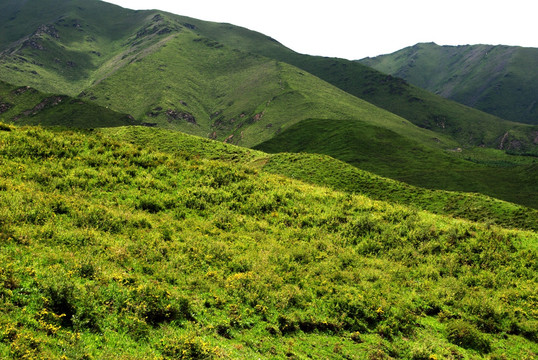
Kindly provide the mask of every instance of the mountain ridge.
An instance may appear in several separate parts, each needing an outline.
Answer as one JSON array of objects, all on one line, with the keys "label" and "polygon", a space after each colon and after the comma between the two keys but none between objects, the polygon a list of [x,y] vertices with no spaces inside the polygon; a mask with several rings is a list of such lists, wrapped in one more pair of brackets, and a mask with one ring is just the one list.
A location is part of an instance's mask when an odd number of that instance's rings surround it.
[{"label": "mountain ridge", "polygon": [[538,88],[538,74],[536,70],[538,54],[538,49],[514,46],[481,44],[477,45],[441,46],[434,43],[420,43],[389,54],[360,60],[361,63],[371,66],[386,73],[403,78],[415,85],[445,97],[512,121],[534,124],[538,124],[538,109],[536,108]]}]

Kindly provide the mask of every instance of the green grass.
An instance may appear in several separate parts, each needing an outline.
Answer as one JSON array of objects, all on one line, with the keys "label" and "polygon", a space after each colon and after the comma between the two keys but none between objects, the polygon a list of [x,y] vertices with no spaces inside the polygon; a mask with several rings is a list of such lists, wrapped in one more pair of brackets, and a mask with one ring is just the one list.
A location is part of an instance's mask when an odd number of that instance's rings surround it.
[{"label": "green grass", "polygon": [[3,358],[96,359],[328,358],[370,359],[377,358],[477,358],[532,359],[536,354],[536,232],[508,230],[450,218],[311,185],[230,162],[203,159],[200,153],[167,154],[122,142],[96,132],[62,132],[36,128],[4,128],[0,133],[0,239],[2,250],[0,257],[0,353]]},{"label": "green grass", "polygon": [[[519,152],[537,154],[537,147],[535,141],[537,127],[514,123],[440,97],[413,85],[407,83],[400,78],[389,76],[355,61],[333,58],[311,56],[296,53],[264,35],[230,25],[204,22],[193,19],[182,18],[196,25],[201,33],[227,45],[294,65],[330,83],[351,94],[400,116],[410,121],[417,126],[429,129],[437,133],[451,136],[463,146],[482,146],[498,148],[504,135],[509,134],[503,146]],[[518,69],[532,69],[532,61],[536,58],[531,56],[533,49],[526,49],[525,55],[517,58],[518,63],[527,62],[514,67]],[[519,95],[501,97],[496,95],[495,102],[509,102],[522,109],[518,99],[513,99]],[[505,117],[509,119],[524,122],[524,118]],[[523,83],[530,84],[535,80],[529,79]]]},{"label": "green grass", "polygon": [[[211,23],[153,11],[134,11],[113,7],[101,2],[70,3],[49,0],[32,7],[27,3],[16,13],[18,5],[8,2],[7,6],[2,58],[4,69],[1,76],[15,83],[32,85],[39,89],[76,95],[82,100],[95,102],[103,107],[132,115],[138,123],[176,130],[250,147],[272,144],[272,151],[304,151],[327,154],[365,170],[423,187],[483,193],[536,208],[535,133],[538,129],[521,124],[516,125],[428,93],[397,78],[389,77],[355,62],[296,54],[266,36],[230,25]],[[92,108],[85,106],[81,116],[67,112],[45,112],[41,118],[28,119],[28,124],[63,125],[91,127],[119,124],[105,115],[91,116]],[[502,144],[504,151],[532,155],[502,169],[475,161],[462,161],[460,154],[444,151],[463,148],[463,154],[475,154],[474,146],[497,148]],[[37,26],[32,15],[42,10],[42,21],[55,27],[32,37],[43,49],[12,42],[23,28],[29,36]],[[403,116],[398,116],[360,99],[356,95]],[[296,139],[283,141],[291,132]],[[297,144],[297,138],[306,141],[308,145]],[[102,12],[108,13],[105,17],[95,17]],[[10,121],[10,115],[4,115],[4,121]]]},{"label": "green grass", "polygon": [[[302,153],[283,153],[269,154],[172,131],[140,127],[118,127],[99,130],[105,134],[115,139],[177,155],[195,154],[203,158],[237,163],[267,172],[292,178],[346,192],[362,194],[372,199],[402,204],[431,212],[484,223],[524,229],[538,230],[538,214],[537,210],[506,202],[475,193],[459,193],[416,187],[390,179],[381,177],[325,155]],[[484,153],[481,161],[487,161]],[[474,155],[472,159],[478,159],[478,155]],[[485,153],[489,149],[480,149]]]},{"label": "green grass", "polygon": [[[514,124],[444,99],[355,62],[297,54],[267,36],[227,24],[219,24],[153,11],[132,11],[96,1],[80,3],[47,0],[21,6],[10,1],[5,6],[5,39],[0,42],[0,47],[7,50],[2,57],[2,78],[11,83],[29,85],[48,92],[59,92],[75,95],[82,94],[102,105],[110,104],[116,110],[129,113],[139,120],[200,135],[226,139],[233,135],[234,142],[249,146],[265,141],[281,126],[286,127],[300,120],[292,116],[292,110],[310,107],[303,89],[298,89],[300,94],[285,92],[287,79],[282,77],[282,70],[270,63],[270,59],[294,65],[349,93],[405,118],[417,126],[431,130],[443,141],[450,137],[463,146],[485,146],[529,154],[537,154],[537,146],[534,142],[538,128]],[[322,98],[317,100],[322,113],[309,114],[304,118],[350,118],[349,110],[341,111],[338,107],[351,101],[340,95],[334,105]],[[35,39],[45,48],[41,50],[12,42],[32,33],[42,23],[54,24],[59,37],[42,34]],[[292,109],[286,106],[279,112],[291,113],[263,122],[267,129],[254,120],[263,113],[267,103],[283,96]],[[193,115],[200,126],[192,126],[181,120],[184,115]],[[328,90],[318,82],[313,88],[320,94]],[[177,113],[171,118],[164,114],[167,110]],[[194,35],[199,36],[196,43],[188,43]],[[249,54],[262,55],[264,59]],[[34,18],[38,12],[40,21]],[[232,52],[237,49],[244,53]],[[108,16],[95,16],[104,13]]]},{"label": "green grass", "polygon": [[[351,121],[339,121],[328,125],[326,120],[310,119],[291,127],[270,140],[255,147],[260,150],[272,153],[285,152],[308,152],[328,155],[362,169],[417,186],[435,189],[483,193],[501,199],[536,208],[536,202],[537,165],[535,157],[509,156],[499,151],[489,151],[489,161],[479,160],[485,156],[480,150],[458,152],[437,150],[414,144],[397,133],[384,129]],[[461,159],[463,153],[468,159]],[[400,151],[390,151],[396,148]]]},{"label": "green grass", "polygon": [[512,121],[538,125],[538,109],[535,95],[538,91],[538,74],[535,70],[538,65],[537,61],[538,49],[506,46],[478,45],[456,46],[439,46],[433,43],[426,43],[406,48],[391,54],[360,60],[365,64],[373,67],[382,72],[403,78],[415,85],[459,102]]}]

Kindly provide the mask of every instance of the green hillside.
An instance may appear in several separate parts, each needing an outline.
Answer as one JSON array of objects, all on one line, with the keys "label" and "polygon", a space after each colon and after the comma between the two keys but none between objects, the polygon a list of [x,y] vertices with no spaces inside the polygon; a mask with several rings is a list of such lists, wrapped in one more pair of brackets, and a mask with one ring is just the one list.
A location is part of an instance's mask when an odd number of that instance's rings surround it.
[{"label": "green hillside", "polygon": [[[175,131],[133,126],[101,129],[103,133],[117,140],[126,141],[136,145],[180,156],[196,155],[206,159],[227,161],[243,165],[274,174],[281,175],[321,186],[326,186],[339,191],[364,195],[372,199],[396,203],[439,214],[448,215],[458,218],[523,229],[538,230],[538,210],[529,208],[495,199],[477,193],[462,193],[427,189],[381,177],[325,155],[302,153],[285,153],[269,154],[229,144],[225,144]],[[458,161],[460,166],[466,162]]]},{"label": "green hillside", "polygon": [[439,46],[434,43],[421,43],[390,54],[361,60],[365,64],[385,73],[400,77],[415,85],[445,97],[512,121],[534,124],[538,124],[538,59],[538,49],[506,46],[480,45],[452,46]]},{"label": "green hillside", "polygon": [[420,127],[429,129],[438,133],[452,136],[463,145],[483,146],[525,153],[538,154],[536,138],[538,131],[538,126],[530,126],[514,123],[445,99],[408,83],[400,78],[389,76],[355,61],[299,54],[283,46],[270,37],[228,24],[210,23],[188,18],[181,18],[195,25],[199,32],[226,45],[279,60],[296,66],[336,86],[345,91],[402,117]]},{"label": "green hillside", "polygon": [[2,124],[0,134],[0,265],[0,357],[8,359],[246,359],[326,358],[333,359],[445,358],[450,359],[532,359],[537,354],[536,294],[536,233],[510,230],[452,219],[307,184],[226,161],[207,160],[198,151],[174,155],[120,142],[94,132],[61,132],[35,128],[15,128]]},{"label": "green hillside", "polygon": [[[373,126],[365,126],[353,121],[341,121],[328,127],[325,120],[309,119],[293,126],[264,143],[257,145],[256,149],[272,153],[285,152],[308,152],[328,155],[364,170],[414,185],[428,188],[482,193],[498,198],[532,207],[538,209],[538,163],[534,157],[509,156],[500,151],[484,153],[459,149],[445,151],[413,145],[406,139],[393,132]],[[391,148],[409,148],[410,152],[391,152]]]},{"label": "green hillside", "polygon": [[[330,123],[337,122],[343,119],[355,119],[360,123],[372,124],[395,131],[413,143],[423,143],[434,148],[455,146],[456,142],[446,137],[435,140],[436,134],[416,127],[404,119],[374,106],[288,64],[231,49],[185,30],[162,47],[133,64],[120,70],[86,92],[85,97],[93,98],[95,102],[123,111],[130,111],[135,117],[154,122],[161,127],[166,127],[247,146],[253,146],[271,138],[295,123],[313,116],[324,118]],[[398,150],[406,153],[406,147]]]},{"label": "green hillside", "polygon": [[[537,154],[538,145],[534,142],[538,128],[518,125],[457,105],[355,62],[296,54],[267,36],[227,24],[217,24],[155,11],[132,11],[98,1],[30,0],[20,4],[12,0],[4,4],[2,10],[6,21],[2,25],[0,64],[2,79],[14,84],[29,85],[44,91],[86,96],[103,104],[111,103],[116,110],[129,113],[142,122],[179,129],[195,134],[226,139],[233,134],[236,142],[241,139],[237,116],[254,123],[263,113],[265,103],[280,95],[275,70],[267,67],[269,59],[294,65],[352,94],[398,115],[421,127],[452,137],[462,145],[484,146],[524,153]],[[139,101],[144,93],[151,94],[155,104]],[[243,145],[252,145],[268,138],[263,136],[259,139],[243,141]],[[280,128],[268,121],[265,126],[273,126],[266,133],[272,134]],[[224,60],[213,72],[217,57]],[[265,61],[247,54],[265,55]],[[198,44],[189,44],[193,36],[197,36]],[[252,133],[260,134],[260,128],[254,125]],[[322,114],[303,118],[323,118]],[[134,75],[143,77],[143,82],[136,79]],[[211,71],[206,67],[211,62]],[[244,51],[237,54],[234,49]]]},{"label": "green hillside", "polygon": [[[97,75],[117,54],[128,50],[136,52],[136,48],[125,42],[152,18],[149,12],[128,11],[120,7],[96,0],[29,0],[25,1],[7,0],[0,3],[0,64],[2,80],[19,85],[28,85],[45,92],[61,93],[74,96],[95,81]],[[152,40],[155,37],[148,35],[144,40]],[[150,41],[143,45],[152,45]]]},{"label": "green hillside", "polygon": [[31,125],[60,126],[86,128],[132,125],[138,125],[141,123],[129,116],[89,102],[63,95],[45,94],[27,86],[19,87],[0,81],[0,118],[18,125]]}]

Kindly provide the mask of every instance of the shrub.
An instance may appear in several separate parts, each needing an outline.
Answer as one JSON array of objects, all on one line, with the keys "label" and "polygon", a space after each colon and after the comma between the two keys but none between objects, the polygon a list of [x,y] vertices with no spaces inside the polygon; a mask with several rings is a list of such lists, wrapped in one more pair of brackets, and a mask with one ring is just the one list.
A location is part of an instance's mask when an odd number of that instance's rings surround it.
[{"label": "shrub", "polygon": [[185,298],[172,298],[168,292],[159,287],[150,285],[137,290],[135,298],[137,303],[137,311],[140,317],[144,319],[148,323],[155,326],[161,323],[170,322],[176,320],[194,320],[193,313],[189,301]]},{"label": "shrub", "polygon": [[159,345],[160,350],[165,359],[186,360],[209,360],[218,356],[218,350],[216,347],[212,347],[207,343],[196,337],[188,336],[182,336],[180,337],[169,337],[162,339]]},{"label": "shrub", "polygon": [[474,326],[462,320],[452,320],[447,325],[447,336],[449,341],[456,345],[469,349],[473,349],[483,353],[487,353],[491,351],[491,346],[489,340]]},{"label": "shrub", "polygon": [[44,289],[44,293],[46,296],[46,301],[47,307],[57,315],[62,315],[61,324],[63,327],[68,326],[72,326],[72,317],[76,314],[75,303],[75,290],[72,284],[61,283],[60,281],[56,281]]},{"label": "shrub", "polygon": [[15,129],[16,128],[12,125],[1,122],[0,123],[0,131],[11,131]]}]

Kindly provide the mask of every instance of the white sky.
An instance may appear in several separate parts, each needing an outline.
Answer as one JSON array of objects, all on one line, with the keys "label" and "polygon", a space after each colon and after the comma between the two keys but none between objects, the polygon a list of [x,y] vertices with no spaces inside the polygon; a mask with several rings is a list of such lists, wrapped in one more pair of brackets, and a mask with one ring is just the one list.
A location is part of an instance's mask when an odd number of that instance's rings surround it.
[{"label": "white sky", "polygon": [[389,53],[420,42],[434,42],[440,45],[499,44],[538,47],[538,21],[536,17],[538,6],[537,0],[390,0],[332,0],[328,1],[314,0],[275,0],[269,1],[239,0],[106,0],[111,3],[133,9],[158,9],[203,20],[229,23],[251,29],[272,37],[286,46],[298,52],[307,54],[356,59]]}]

